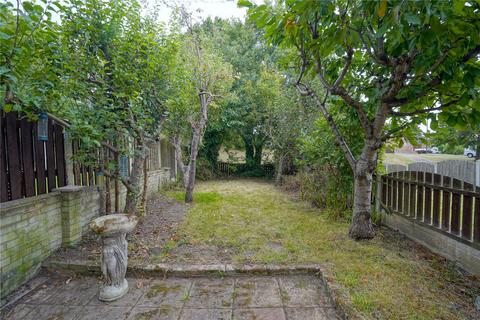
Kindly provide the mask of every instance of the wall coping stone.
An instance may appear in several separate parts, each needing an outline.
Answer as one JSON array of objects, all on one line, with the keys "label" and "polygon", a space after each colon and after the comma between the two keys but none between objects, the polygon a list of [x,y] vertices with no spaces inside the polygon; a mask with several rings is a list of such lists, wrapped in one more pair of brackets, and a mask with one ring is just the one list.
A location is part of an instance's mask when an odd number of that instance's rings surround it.
[{"label": "wall coping stone", "polygon": [[60,192],[52,191],[52,192],[45,194],[30,197],[22,198],[1,203],[0,206],[0,213],[2,216],[4,212],[9,212],[13,209],[24,206],[29,206],[35,204],[39,202],[47,201],[49,199],[60,195]]},{"label": "wall coping stone", "polygon": [[68,185],[66,186],[54,189],[52,190],[54,191],[58,191],[62,193],[66,193],[77,192],[85,190],[87,188],[86,186]]}]

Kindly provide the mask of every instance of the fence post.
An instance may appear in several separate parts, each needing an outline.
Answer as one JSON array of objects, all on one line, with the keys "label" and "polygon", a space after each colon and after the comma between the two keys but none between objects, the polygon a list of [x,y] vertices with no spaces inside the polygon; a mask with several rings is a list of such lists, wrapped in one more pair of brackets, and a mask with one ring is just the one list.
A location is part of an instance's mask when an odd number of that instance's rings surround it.
[{"label": "fence post", "polygon": [[65,155],[66,175],[67,185],[75,185],[74,173],[73,164],[73,153],[72,142],[66,130],[64,130],[64,149]]},{"label": "fence post", "polygon": [[476,186],[480,186],[480,160],[476,160]]},{"label": "fence post", "polygon": [[381,205],[382,191],[382,187],[381,174],[378,173],[376,176],[376,193],[375,206],[375,210],[377,213],[381,213]]}]

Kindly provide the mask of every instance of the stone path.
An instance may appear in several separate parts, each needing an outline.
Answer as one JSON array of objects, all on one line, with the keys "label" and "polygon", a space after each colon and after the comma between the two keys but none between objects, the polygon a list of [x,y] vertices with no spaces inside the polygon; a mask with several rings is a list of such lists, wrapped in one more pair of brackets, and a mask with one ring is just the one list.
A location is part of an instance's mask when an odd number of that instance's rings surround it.
[{"label": "stone path", "polygon": [[181,278],[149,279],[129,278],[130,289],[127,295],[115,302],[103,303],[98,300],[98,279],[91,277],[84,277],[68,281],[49,278],[46,283],[26,295],[8,310],[4,310],[0,318],[32,320],[88,319],[115,320],[126,319],[131,320],[170,319],[181,320],[247,319],[282,320],[337,319],[336,312],[330,303],[318,278],[306,275],[286,276],[247,276],[216,278]]}]

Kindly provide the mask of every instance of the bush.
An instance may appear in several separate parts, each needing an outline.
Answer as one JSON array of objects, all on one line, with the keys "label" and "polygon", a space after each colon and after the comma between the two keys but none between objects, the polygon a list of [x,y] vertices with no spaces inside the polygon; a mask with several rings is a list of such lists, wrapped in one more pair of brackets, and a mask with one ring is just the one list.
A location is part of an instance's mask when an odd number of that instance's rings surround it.
[{"label": "bush", "polygon": [[217,177],[216,173],[215,172],[212,167],[211,163],[206,158],[200,157],[198,159],[197,157],[196,175],[196,179],[204,181],[213,179]]},{"label": "bush", "polygon": [[335,166],[328,164],[323,164],[301,170],[294,176],[286,176],[284,180],[284,188],[290,191],[297,191],[302,199],[310,202],[315,206],[326,210],[329,217],[336,219],[347,219],[351,217],[351,211],[353,203],[353,181],[351,176],[342,175],[339,170]]}]

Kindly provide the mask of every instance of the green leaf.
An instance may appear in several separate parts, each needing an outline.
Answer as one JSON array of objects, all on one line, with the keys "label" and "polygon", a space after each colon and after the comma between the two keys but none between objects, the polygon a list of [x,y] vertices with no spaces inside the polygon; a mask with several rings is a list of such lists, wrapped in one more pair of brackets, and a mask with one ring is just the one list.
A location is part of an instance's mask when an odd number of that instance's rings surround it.
[{"label": "green leaf", "polygon": [[0,31],[0,39],[7,40],[11,38],[12,38],[12,36]]},{"label": "green leaf", "polygon": [[253,3],[247,0],[239,0],[237,3],[238,7],[247,7],[249,8],[253,6]]},{"label": "green leaf", "polygon": [[404,15],[408,23],[409,22],[411,24],[420,25],[421,23],[420,17],[412,13],[408,13],[408,12]]}]

